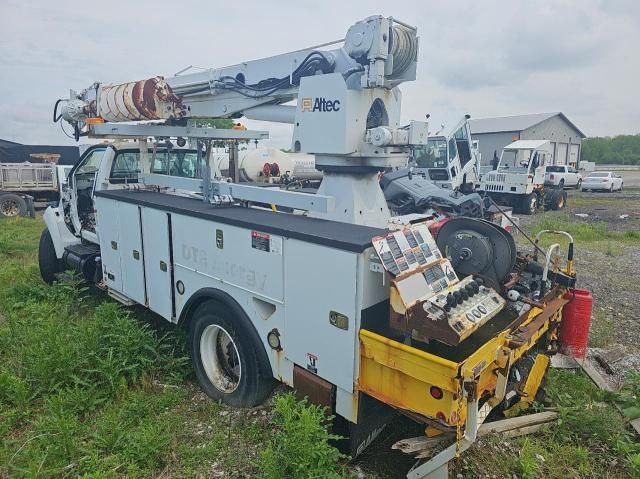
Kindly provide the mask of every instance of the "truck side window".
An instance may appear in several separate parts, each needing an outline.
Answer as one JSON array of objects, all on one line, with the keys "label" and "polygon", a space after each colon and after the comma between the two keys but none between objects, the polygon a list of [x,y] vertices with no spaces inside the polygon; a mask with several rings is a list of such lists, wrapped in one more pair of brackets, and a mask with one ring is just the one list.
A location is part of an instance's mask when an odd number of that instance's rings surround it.
[{"label": "truck side window", "polygon": [[83,175],[81,174],[95,173],[99,166],[100,162],[105,150],[101,148],[92,151],[86,156],[82,163],[78,167],[74,173],[74,174],[79,175],[77,174]]},{"label": "truck side window", "polygon": [[451,161],[457,156],[456,140],[453,138],[449,140],[448,151],[448,160]]},{"label": "truck side window", "polygon": [[114,160],[110,176],[110,182],[115,183],[115,182],[127,180],[128,182],[137,181],[140,172],[139,159],[139,152],[118,152]]}]

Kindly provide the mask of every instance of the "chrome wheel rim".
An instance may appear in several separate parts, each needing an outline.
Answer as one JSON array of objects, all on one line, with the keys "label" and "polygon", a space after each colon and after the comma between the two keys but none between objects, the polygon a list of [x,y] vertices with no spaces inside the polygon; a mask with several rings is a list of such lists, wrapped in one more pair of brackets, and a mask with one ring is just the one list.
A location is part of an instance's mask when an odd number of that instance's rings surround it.
[{"label": "chrome wheel rim", "polygon": [[16,200],[10,199],[6,199],[4,200],[0,200],[0,211],[3,215],[8,217],[13,216],[17,216],[19,211],[18,204]]},{"label": "chrome wheel rim", "polygon": [[233,392],[238,388],[241,378],[242,370],[237,347],[231,336],[225,329],[218,325],[209,325],[204,330],[201,336],[200,343],[200,354],[203,367],[208,378],[215,388],[224,393],[229,394]]}]

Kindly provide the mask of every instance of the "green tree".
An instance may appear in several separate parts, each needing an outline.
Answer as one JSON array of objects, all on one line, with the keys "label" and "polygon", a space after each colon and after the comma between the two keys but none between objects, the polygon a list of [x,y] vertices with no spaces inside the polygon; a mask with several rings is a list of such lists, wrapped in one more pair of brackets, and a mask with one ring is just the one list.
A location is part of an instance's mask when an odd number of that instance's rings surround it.
[{"label": "green tree", "polygon": [[640,134],[636,135],[620,135],[613,137],[596,137],[583,140],[581,160],[594,162],[598,164],[611,164],[640,165]]}]

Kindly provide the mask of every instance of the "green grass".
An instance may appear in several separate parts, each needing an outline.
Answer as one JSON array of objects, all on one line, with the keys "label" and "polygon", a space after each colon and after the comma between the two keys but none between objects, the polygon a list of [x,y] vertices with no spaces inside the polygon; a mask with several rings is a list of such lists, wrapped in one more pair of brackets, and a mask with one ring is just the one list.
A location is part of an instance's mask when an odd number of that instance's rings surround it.
[{"label": "green grass", "polygon": [[640,376],[630,377],[625,390],[619,394],[606,393],[597,388],[585,375],[565,370],[551,370],[547,377],[546,391],[560,415],[560,419],[553,425],[534,435],[505,440],[500,437],[490,437],[475,446],[470,450],[466,477],[485,477],[494,474],[498,477],[510,477],[514,474],[521,479],[537,479],[598,478],[617,479],[640,478],[640,444],[635,436],[627,429],[625,419],[614,406],[618,403],[629,409],[637,407],[639,400]]},{"label": "green grass", "polygon": [[640,245],[640,231],[617,231],[609,229],[606,222],[579,223],[570,221],[568,214],[542,214],[540,221],[530,228],[530,232],[532,237],[542,230],[560,230],[565,231],[572,235],[575,241],[581,243],[612,242]]},{"label": "green grass", "polygon": [[[604,197],[601,195],[592,193],[590,194],[571,194],[567,202],[568,207],[573,208],[596,207],[600,205],[603,206],[620,206],[621,208],[625,206],[629,200],[621,198]],[[628,193],[629,191],[624,192]]]},{"label": "green grass", "polygon": [[[193,384],[182,331],[173,329],[155,330],[135,314],[70,276],[50,287],[41,282],[37,266],[37,244],[44,224],[39,220],[20,219],[0,220],[0,478],[28,478],[71,477],[95,478],[190,477],[276,477],[279,467],[292,479],[311,477],[347,477],[342,471],[343,459],[330,444],[322,410],[293,400],[290,394],[276,399],[273,417],[268,409],[248,410],[229,409],[207,398]],[[303,461],[298,453],[307,452]]]},{"label": "green grass", "polygon": [[600,308],[593,308],[592,320],[589,333],[589,346],[597,348],[605,348],[613,342],[615,337],[615,326],[616,322],[614,318],[604,310]]},{"label": "green grass", "polygon": [[[270,478],[350,477],[342,456],[330,446],[323,412],[319,408],[294,401],[291,395],[276,396],[271,407],[248,410],[230,409],[205,397],[194,385],[180,330],[154,330],[137,316],[71,278],[52,287],[42,284],[37,269],[37,243],[44,224],[36,219],[0,220],[0,478],[112,478],[255,477]],[[630,374],[627,389],[619,395],[605,395],[580,374],[552,371],[547,390],[562,414],[560,423],[535,436],[513,440],[509,451],[474,448],[463,456],[470,465],[464,475],[482,470],[500,477],[543,478],[617,478],[640,477],[640,449],[625,427],[625,420],[612,405],[618,404],[630,418],[639,412],[640,377]],[[501,445],[502,438],[490,438],[488,444]],[[404,477],[404,470],[393,477]]]}]

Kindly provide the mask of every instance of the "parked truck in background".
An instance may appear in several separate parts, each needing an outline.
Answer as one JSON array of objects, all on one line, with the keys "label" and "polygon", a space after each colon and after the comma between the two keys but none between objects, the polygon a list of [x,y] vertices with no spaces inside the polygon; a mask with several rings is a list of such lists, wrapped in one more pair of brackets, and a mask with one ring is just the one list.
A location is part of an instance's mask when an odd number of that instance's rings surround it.
[{"label": "parked truck in background", "polygon": [[576,169],[567,165],[550,165],[546,167],[544,181],[545,185],[555,186],[561,188],[573,187],[577,189],[580,189],[582,182],[582,177]]},{"label": "parked truck in background", "polygon": [[414,172],[421,174],[440,187],[452,190],[458,190],[466,192],[470,192],[474,190],[479,181],[479,173],[481,157],[478,147],[477,141],[472,141],[469,123],[470,115],[466,115],[449,133],[445,134],[438,132],[434,135],[429,137],[427,145],[421,145],[413,147]]},{"label": "parked truck in background", "polygon": [[35,163],[26,162],[22,163],[0,163],[0,217],[27,216],[35,216],[34,202],[40,202],[47,203],[58,200],[66,180],[66,176],[71,167],[58,165],[54,163]]},{"label": "parked truck in background", "polygon": [[553,156],[551,144],[546,140],[518,140],[504,147],[497,168],[483,176],[480,183],[480,190],[489,195],[496,203],[513,207],[515,212],[526,214],[534,214],[538,207],[544,205],[545,209],[561,210],[566,204],[567,194],[561,188],[545,187],[545,166],[552,161]]}]

